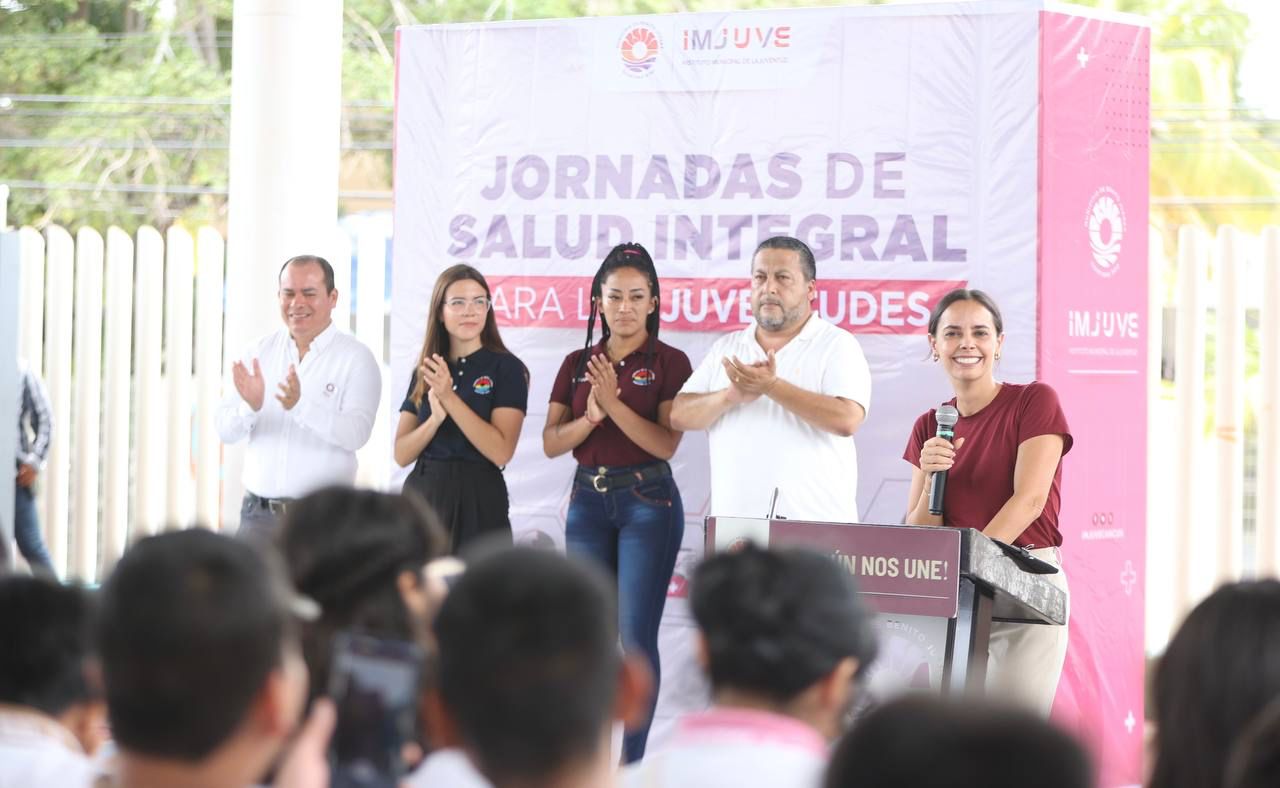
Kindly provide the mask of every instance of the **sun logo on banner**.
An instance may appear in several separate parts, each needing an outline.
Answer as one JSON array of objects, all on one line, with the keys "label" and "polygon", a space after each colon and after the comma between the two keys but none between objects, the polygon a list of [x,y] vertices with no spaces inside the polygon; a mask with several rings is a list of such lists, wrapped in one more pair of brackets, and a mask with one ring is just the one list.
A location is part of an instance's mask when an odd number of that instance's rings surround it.
[{"label": "sun logo on banner", "polygon": [[634,385],[644,387],[651,385],[656,379],[656,373],[652,370],[645,368],[635,370],[632,376],[632,381]]},{"label": "sun logo on banner", "polygon": [[1102,187],[1095,192],[1091,200],[1086,221],[1092,255],[1092,267],[1101,277],[1111,277],[1118,270],[1121,245],[1125,230],[1125,219],[1124,212],[1117,193],[1109,187]]},{"label": "sun logo on banner", "polygon": [[628,29],[621,38],[619,46],[621,60],[626,74],[635,77],[648,76],[655,64],[662,46],[656,30],[650,24],[638,24]]},{"label": "sun logo on banner", "polygon": [[481,376],[474,381],[473,385],[473,389],[476,394],[483,395],[489,394],[493,388],[493,381],[491,377],[487,376]]}]

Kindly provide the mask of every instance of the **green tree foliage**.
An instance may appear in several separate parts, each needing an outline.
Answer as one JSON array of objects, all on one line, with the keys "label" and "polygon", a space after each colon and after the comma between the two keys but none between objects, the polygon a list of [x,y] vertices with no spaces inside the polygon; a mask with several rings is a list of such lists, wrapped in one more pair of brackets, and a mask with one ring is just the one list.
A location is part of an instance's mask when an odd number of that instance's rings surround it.
[{"label": "green tree foliage", "polygon": [[118,225],[131,229],[144,222],[163,226],[182,216],[198,221],[217,220],[225,201],[227,104],[230,60],[229,33],[231,0],[177,3],[175,15],[163,16],[159,0],[92,2],[82,0],[0,2],[0,94],[11,94],[0,103],[0,178],[14,186],[10,201],[10,221],[15,224]]}]

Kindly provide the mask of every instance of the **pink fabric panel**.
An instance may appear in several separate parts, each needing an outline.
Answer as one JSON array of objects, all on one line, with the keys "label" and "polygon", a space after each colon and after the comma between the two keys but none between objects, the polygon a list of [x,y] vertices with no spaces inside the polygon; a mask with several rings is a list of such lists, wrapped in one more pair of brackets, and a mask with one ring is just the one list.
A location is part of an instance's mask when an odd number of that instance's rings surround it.
[{"label": "pink fabric panel", "polygon": [[1101,762],[1103,787],[1140,783],[1143,722],[1146,445],[1149,62],[1150,31],[1145,27],[1046,11],[1041,18],[1041,107],[1037,377],[1057,389],[1077,442],[1065,465],[1060,526],[1063,532],[1065,564],[1072,594],[1071,641],[1054,715],[1085,738]]}]

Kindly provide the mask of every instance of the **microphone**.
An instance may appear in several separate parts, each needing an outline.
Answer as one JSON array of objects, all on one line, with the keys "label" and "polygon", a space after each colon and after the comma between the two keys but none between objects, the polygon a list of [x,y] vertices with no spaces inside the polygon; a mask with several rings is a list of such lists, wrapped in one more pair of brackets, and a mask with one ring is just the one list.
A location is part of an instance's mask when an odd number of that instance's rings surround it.
[{"label": "microphone", "polygon": [[[937,423],[937,429],[936,436],[950,441],[954,441],[954,427],[959,418],[958,410],[952,405],[942,405],[936,411],[935,416]],[[947,475],[946,471],[933,473],[929,497],[929,511],[931,515],[942,515]]]}]

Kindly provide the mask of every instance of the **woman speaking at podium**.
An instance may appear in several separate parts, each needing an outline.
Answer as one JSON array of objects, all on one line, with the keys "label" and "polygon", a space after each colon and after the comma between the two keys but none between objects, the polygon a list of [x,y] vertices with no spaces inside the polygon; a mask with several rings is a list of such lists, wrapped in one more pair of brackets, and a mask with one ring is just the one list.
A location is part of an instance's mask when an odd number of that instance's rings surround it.
[{"label": "woman speaking at podium", "polygon": [[[543,439],[545,453],[552,458],[571,451],[579,466],[573,481],[565,528],[567,552],[601,562],[618,578],[619,629],[626,649],[643,653],[653,669],[656,684],[659,676],[658,629],[673,568],[683,538],[684,516],[681,498],[668,464],[683,435],[670,427],[672,400],[693,371],[685,353],[659,341],[659,283],[650,254],[639,244],[620,244],[611,250],[595,274],[585,347],[566,356],[552,387]],[[643,757],[650,721],[648,717],[642,727],[627,732],[622,746],[627,764]],[[593,328],[598,314],[601,322],[601,341],[593,345]]]},{"label": "woman speaking at podium", "polygon": [[[956,396],[947,403],[959,412],[952,441],[938,435],[937,410],[931,410],[918,418],[903,456],[913,467],[906,523],[976,528],[993,539],[1023,547],[1037,557],[1060,568],[1062,538],[1057,524],[1061,497],[1061,459],[1074,443],[1055,391],[1044,383],[1017,384],[997,382],[994,373],[1004,339],[1000,310],[989,295],[980,290],[957,289],[943,296],[931,313],[927,331],[933,359],[946,372]],[[1067,649],[1067,626],[1033,626],[995,622],[991,626],[987,680],[988,693],[1015,700],[1049,715]],[[930,496],[934,473],[947,473],[941,515],[930,514]],[[1060,571],[1045,578],[1067,592],[1066,576]]]}]

